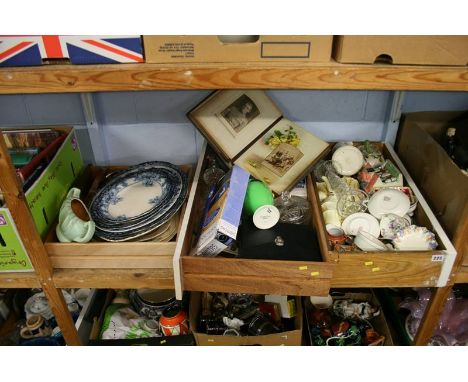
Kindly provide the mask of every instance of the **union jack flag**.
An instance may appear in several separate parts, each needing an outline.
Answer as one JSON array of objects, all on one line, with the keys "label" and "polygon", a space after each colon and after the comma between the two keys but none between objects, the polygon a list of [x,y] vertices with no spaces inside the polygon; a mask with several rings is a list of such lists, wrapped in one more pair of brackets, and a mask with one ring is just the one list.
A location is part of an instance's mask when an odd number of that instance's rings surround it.
[{"label": "union jack flag", "polygon": [[140,36],[71,36],[43,35],[41,36],[0,36],[0,66],[24,66],[41,65],[44,59],[57,59],[68,58],[72,64],[129,63],[135,63],[144,62],[142,47]]}]

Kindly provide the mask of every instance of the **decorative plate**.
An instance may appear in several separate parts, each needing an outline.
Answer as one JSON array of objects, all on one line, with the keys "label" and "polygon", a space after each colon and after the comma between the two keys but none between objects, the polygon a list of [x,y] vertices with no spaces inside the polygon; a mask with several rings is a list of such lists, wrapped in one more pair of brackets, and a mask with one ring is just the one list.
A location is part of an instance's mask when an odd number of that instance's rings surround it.
[{"label": "decorative plate", "polygon": [[356,213],[351,215],[350,215],[344,220],[342,224],[342,228],[347,235],[351,235],[355,236],[360,230],[370,233],[374,237],[378,238],[380,234],[380,230],[379,223],[375,217],[367,213]]},{"label": "decorative plate", "polygon": [[167,211],[179,196],[185,184],[186,175],[178,168],[166,162],[150,162],[130,168],[111,179],[94,197],[90,207],[90,212],[99,229],[124,227],[129,229],[129,225],[137,225],[149,217],[160,216]]},{"label": "decorative plate", "polygon": [[435,239],[435,235],[425,227],[421,227],[412,225],[397,233],[393,243],[396,249],[401,250],[434,250],[439,245]]},{"label": "decorative plate", "polygon": [[346,145],[339,148],[333,153],[332,160],[333,165],[338,173],[341,175],[350,176],[355,174],[359,172],[362,167],[364,163],[364,158],[360,150],[352,145]]},{"label": "decorative plate", "polygon": [[371,214],[378,219],[381,219],[383,216],[391,213],[403,217],[407,213],[410,208],[410,200],[408,196],[404,193],[398,190],[394,189],[383,189],[379,191],[374,193],[370,199],[368,205],[368,209]]},{"label": "decorative plate", "polygon": [[380,222],[380,231],[383,238],[392,240],[396,237],[397,233],[407,227],[411,224],[405,217],[400,217],[394,214],[389,214],[383,216]]}]

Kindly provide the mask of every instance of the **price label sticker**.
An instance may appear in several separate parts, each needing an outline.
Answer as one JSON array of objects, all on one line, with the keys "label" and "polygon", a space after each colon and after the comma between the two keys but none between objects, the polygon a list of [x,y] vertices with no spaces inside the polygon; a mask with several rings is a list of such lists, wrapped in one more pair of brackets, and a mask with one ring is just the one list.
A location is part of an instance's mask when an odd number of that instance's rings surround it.
[{"label": "price label sticker", "polygon": [[304,265],[306,266],[300,266],[298,267],[300,271],[301,270],[307,270],[308,268],[308,266]]},{"label": "price label sticker", "polygon": [[445,255],[432,255],[432,262],[443,262],[445,258]]},{"label": "price label sticker", "polygon": [[315,277],[318,276],[319,276],[319,272],[317,271],[313,272],[311,272],[311,276]]},{"label": "price label sticker", "polygon": [[215,340],[211,338],[210,338],[206,341],[211,342],[215,342]]},{"label": "price label sticker", "polygon": [[373,265],[373,261],[367,261],[363,264],[365,264],[365,266],[369,266]]}]

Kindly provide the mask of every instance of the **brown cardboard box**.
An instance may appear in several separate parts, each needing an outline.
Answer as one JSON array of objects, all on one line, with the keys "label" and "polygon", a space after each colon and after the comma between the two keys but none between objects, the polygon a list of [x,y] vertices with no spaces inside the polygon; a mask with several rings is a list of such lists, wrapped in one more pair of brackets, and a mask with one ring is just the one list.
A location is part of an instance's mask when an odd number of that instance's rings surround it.
[{"label": "brown cardboard box", "polygon": [[446,232],[452,241],[456,235],[462,238],[463,265],[468,265],[468,223],[468,178],[452,160],[440,144],[449,123],[461,113],[447,112],[420,112],[405,115],[400,127],[396,148],[400,157],[409,171]]},{"label": "brown cardboard box", "polygon": [[289,346],[300,346],[302,342],[302,310],[301,299],[296,296],[296,307],[297,315],[295,319],[295,330],[283,332],[280,333],[260,336],[233,336],[211,335],[196,332],[200,313],[202,293],[192,291],[190,299],[189,318],[190,316],[190,327],[194,336],[198,346],[230,346],[251,345],[274,346],[282,345]]},{"label": "brown cardboard box", "polygon": [[372,64],[376,61],[390,62],[394,64],[440,65],[458,65],[463,66],[468,65],[468,36],[335,36],[333,57],[340,63],[357,63]]},{"label": "brown cardboard box", "polygon": [[[133,346],[137,345],[154,346],[194,346],[195,342],[192,333],[173,336],[153,337],[145,338],[123,339],[116,340],[110,339],[101,339],[100,334],[106,310],[111,303],[115,296],[115,290],[107,290],[104,297],[102,294],[100,300],[95,302],[98,306],[99,313],[95,315],[88,313],[83,316],[88,316],[88,320],[92,321],[89,337],[88,345],[93,346]],[[99,292],[105,292],[104,290]]]},{"label": "brown cardboard box", "polygon": [[205,35],[207,36],[193,35],[157,36],[143,36],[146,63],[216,63],[239,62],[327,62],[331,59],[332,36],[272,36],[268,35],[252,36],[254,41],[240,42],[223,42],[228,36]]},{"label": "brown cardboard box", "polygon": [[[369,302],[374,307],[382,307],[373,290],[362,290],[354,291],[330,290],[334,302],[336,300],[351,299],[356,302]],[[390,329],[388,325],[382,309],[380,309],[380,314],[372,319],[370,322],[376,331],[385,338],[384,342],[380,345],[388,346],[392,346],[394,345]],[[312,305],[309,298],[305,296],[304,301],[304,308],[308,326],[307,331],[309,335],[310,341],[312,344],[312,339],[309,324],[309,316],[308,314],[312,308]]]}]

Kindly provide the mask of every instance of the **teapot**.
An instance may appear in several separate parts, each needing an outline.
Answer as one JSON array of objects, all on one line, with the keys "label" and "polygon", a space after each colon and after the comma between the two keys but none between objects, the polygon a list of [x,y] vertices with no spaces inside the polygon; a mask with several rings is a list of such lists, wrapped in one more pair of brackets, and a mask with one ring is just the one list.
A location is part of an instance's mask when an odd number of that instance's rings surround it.
[{"label": "teapot", "polygon": [[55,231],[60,242],[77,242],[84,243],[90,241],[94,234],[95,230],[95,224],[92,220],[89,212],[84,203],[79,199],[81,192],[79,188],[71,188],[67,195],[67,196],[60,209],[59,216],[59,221]]}]

